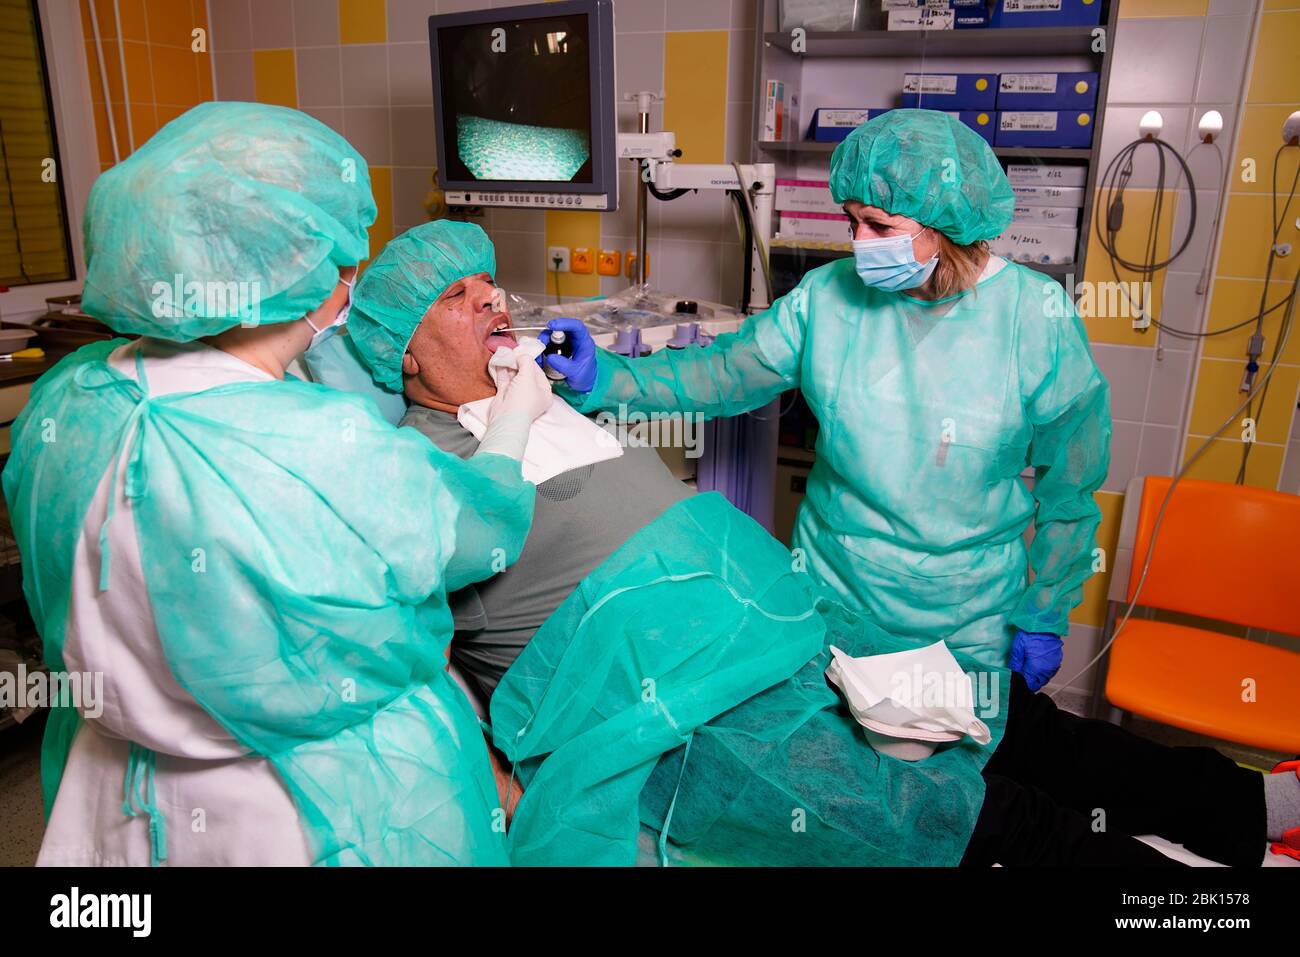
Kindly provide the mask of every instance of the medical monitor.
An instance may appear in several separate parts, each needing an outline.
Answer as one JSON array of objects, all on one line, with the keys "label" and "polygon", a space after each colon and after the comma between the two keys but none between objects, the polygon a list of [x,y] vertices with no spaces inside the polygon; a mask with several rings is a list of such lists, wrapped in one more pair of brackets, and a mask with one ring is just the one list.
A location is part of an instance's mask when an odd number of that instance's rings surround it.
[{"label": "medical monitor", "polygon": [[611,210],[617,207],[613,8],[611,0],[565,0],[429,17],[429,31],[439,180],[449,204]]}]

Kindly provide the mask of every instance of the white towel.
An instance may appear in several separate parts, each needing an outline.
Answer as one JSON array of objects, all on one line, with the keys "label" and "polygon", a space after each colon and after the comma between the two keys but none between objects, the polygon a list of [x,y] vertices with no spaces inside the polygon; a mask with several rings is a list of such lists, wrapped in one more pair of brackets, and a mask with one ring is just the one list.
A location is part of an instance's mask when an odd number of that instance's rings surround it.
[{"label": "white towel", "polygon": [[991,742],[990,729],[974,714],[974,691],[969,674],[964,674],[943,640],[930,645],[897,653],[854,658],[831,646],[833,661],[825,674],[841,690],[855,719],[869,731],[902,742],[927,742],[929,747],[917,750],[905,746],[898,754],[928,754],[935,744],[969,737],[982,745]]},{"label": "white towel", "polygon": [[[624,453],[616,436],[596,425],[558,396],[553,396],[551,407],[532,424],[522,463],[522,475],[537,485],[564,472],[587,465],[619,457]],[[539,340],[529,338],[514,349],[498,349],[489,361],[489,371],[500,394],[517,373],[521,362],[534,361],[544,348]],[[459,423],[479,440],[486,431],[488,410],[496,397],[488,397],[460,406],[457,416]]]}]

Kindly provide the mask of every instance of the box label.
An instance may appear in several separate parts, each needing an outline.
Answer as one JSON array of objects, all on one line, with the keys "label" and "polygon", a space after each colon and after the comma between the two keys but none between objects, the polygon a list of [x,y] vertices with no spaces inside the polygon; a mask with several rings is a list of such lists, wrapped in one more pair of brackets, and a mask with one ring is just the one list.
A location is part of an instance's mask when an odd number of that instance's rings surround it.
[{"label": "box label", "polygon": [[1016,13],[1050,11],[1060,11],[1062,7],[1062,0],[1003,0],[1003,13]]},{"label": "box label", "polygon": [[903,92],[907,93],[934,94],[955,94],[957,85],[957,75],[931,75],[907,74],[904,81]]},{"label": "box label", "polygon": [[1000,91],[1012,93],[1042,93],[1055,94],[1057,89],[1057,74],[1051,73],[1021,73],[1017,74],[1002,74],[1000,80]]},{"label": "box label", "polygon": [[851,127],[855,128],[868,120],[869,111],[865,109],[831,109],[821,108],[817,114],[817,125],[824,128],[835,127],[833,128]]},{"label": "box label", "polygon": [[1055,131],[1057,127],[1057,114],[1053,112],[1001,112],[1000,117],[1000,129],[1007,131]]}]

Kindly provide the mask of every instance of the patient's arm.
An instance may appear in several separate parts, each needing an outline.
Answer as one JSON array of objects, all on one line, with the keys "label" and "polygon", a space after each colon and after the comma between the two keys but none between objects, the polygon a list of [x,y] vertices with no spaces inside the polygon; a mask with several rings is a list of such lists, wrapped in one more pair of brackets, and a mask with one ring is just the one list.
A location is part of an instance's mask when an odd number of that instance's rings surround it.
[{"label": "patient's arm", "polygon": [[[492,745],[490,740],[485,735],[485,740],[498,794],[506,813],[506,824],[511,821],[515,808],[522,794],[522,784],[516,779],[511,787],[509,764]],[[451,660],[451,645],[449,642],[445,650],[449,671]],[[506,796],[508,787],[510,796]]]},{"label": "patient's arm", "polygon": [[517,779],[511,782],[510,766],[503,756],[488,742],[489,756],[499,796],[506,811],[506,820],[507,824],[511,821],[516,806],[522,794],[522,784]]}]

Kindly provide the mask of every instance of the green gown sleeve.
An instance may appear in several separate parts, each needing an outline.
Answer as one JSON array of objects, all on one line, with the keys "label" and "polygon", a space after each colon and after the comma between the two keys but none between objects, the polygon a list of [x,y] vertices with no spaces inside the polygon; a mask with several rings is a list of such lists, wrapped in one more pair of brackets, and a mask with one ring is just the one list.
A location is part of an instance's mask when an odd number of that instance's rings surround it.
[{"label": "green gown sleeve", "polygon": [[1025,397],[1025,408],[1033,430],[1028,461],[1035,470],[1033,493],[1037,503],[1034,538],[1029,549],[1029,562],[1035,576],[1010,621],[1014,626],[1029,632],[1067,634],[1069,613],[1081,600],[1083,583],[1092,575],[1096,532],[1101,513],[1093,495],[1107,477],[1111,431],[1108,385],[1091,357],[1083,325],[1072,305],[1066,304],[1060,316],[1033,316],[1026,320],[1027,333],[1022,344],[1022,357],[1027,346],[1036,353],[1021,366],[1033,390]]},{"label": "green gown sleeve", "polygon": [[349,394],[330,394],[330,414],[339,421],[343,442],[321,444],[337,453],[298,456],[294,468],[369,545],[387,565],[396,600],[417,605],[442,586],[449,592],[494,575],[517,560],[532,521],[535,487],[522,477],[520,462],[503,455],[483,453],[464,460],[440,449],[416,430],[391,427],[365,398]]},{"label": "green gown sleeve", "polygon": [[598,349],[596,382],[591,392],[584,396],[562,387],[556,390],[581,412],[616,411],[623,405],[629,411],[699,413],[708,418],[732,416],[760,407],[787,390],[798,387],[809,296],[806,277],[800,285],[763,312],[745,320],[737,332],[720,335],[709,347],[662,350],[636,360]]}]

